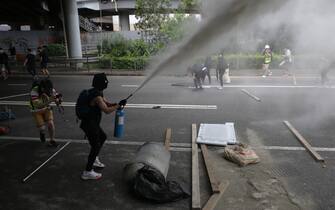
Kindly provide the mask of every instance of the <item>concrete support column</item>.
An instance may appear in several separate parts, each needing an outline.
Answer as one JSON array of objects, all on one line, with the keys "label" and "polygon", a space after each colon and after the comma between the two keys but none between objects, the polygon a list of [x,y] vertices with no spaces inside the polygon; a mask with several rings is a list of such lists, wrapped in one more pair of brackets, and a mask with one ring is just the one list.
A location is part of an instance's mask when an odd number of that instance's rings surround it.
[{"label": "concrete support column", "polygon": [[78,13],[77,4],[76,0],[62,0],[62,4],[64,16],[64,22],[67,45],[68,53],[69,58],[82,58],[82,49],[81,45],[79,19]]},{"label": "concrete support column", "polygon": [[123,31],[130,31],[130,27],[129,14],[128,12],[120,12],[119,17],[120,30]]}]

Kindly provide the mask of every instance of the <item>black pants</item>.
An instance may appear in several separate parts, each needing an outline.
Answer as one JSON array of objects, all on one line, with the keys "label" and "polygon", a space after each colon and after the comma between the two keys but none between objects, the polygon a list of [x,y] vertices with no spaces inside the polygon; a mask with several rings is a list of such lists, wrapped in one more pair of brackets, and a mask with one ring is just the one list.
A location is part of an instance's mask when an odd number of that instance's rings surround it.
[{"label": "black pants", "polygon": [[220,70],[216,73],[218,73],[218,78],[220,82],[221,87],[223,87],[223,81],[224,71],[222,70]]},{"label": "black pants", "polygon": [[200,88],[201,90],[202,86],[201,77],[199,76],[195,76],[194,81],[195,88]]},{"label": "black pants", "polygon": [[34,75],[35,77],[36,73],[35,67],[32,67],[28,66],[27,69],[28,73],[30,73],[33,77]]},{"label": "black pants", "polygon": [[[206,76],[208,77],[209,83],[210,85],[211,83],[211,79],[210,70],[208,67],[207,69],[204,76],[204,80],[205,80]],[[203,81],[203,82],[204,82],[204,81]]]},{"label": "black pants", "polygon": [[86,137],[87,137],[90,144],[91,148],[88,158],[87,164],[86,167],[86,171],[91,171],[93,168],[93,164],[101,149],[107,137],[105,133],[98,124],[87,123],[83,123],[83,121],[80,127],[85,133]]}]

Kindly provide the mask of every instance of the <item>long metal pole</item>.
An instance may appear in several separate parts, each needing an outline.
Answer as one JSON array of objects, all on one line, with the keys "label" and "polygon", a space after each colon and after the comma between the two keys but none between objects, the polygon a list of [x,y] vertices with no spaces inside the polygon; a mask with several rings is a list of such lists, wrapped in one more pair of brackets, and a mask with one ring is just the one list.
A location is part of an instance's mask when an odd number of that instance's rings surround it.
[{"label": "long metal pole", "polygon": [[63,31],[64,37],[65,47],[66,57],[69,58],[68,47],[67,42],[66,31],[65,24],[65,20],[63,6],[62,0],[60,2],[61,11],[62,21]]},{"label": "long metal pole", "polygon": [[102,36],[103,38],[102,33],[102,12],[101,5],[101,1],[99,1],[99,5],[100,15],[100,39],[101,53],[102,53],[103,46],[102,45],[103,43]]},{"label": "long metal pole", "polygon": [[23,184],[24,183],[35,173],[49,161],[61,151],[68,145],[72,142],[70,141],[67,142],[67,143],[56,152],[43,163],[37,168],[22,180]]}]

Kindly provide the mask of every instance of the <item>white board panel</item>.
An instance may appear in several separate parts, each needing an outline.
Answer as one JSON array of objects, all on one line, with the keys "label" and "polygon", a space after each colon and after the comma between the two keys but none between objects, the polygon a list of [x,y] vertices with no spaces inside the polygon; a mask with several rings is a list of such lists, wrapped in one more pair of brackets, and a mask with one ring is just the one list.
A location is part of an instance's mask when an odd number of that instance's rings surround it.
[{"label": "white board panel", "polygon": [[224,146],[228,144],[236,144],[236,137],[235,133],[234,124],[233,122],[228,122],[224,124],[200,124],[197,140],[197,143],[201,143],[205,144],[216,145]]}]

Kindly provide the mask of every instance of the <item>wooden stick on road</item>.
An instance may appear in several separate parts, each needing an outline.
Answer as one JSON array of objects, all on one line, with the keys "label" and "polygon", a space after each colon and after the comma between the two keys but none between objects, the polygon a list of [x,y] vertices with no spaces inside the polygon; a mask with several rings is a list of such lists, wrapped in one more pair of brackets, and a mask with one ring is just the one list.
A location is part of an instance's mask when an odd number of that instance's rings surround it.
[{"label": "wooden stick on road", "polygon": [[211,196],[205,205],[202,209],[203,210],[211,210],[215,208],[218,202],[221,198],[223,194],[227,187],[228,187],[229,183],[227,180],[225,183],[221,183],[220,186],[220,193],[215,193],[211,195]]},{"label": "wooden stick on road", "polygon": [[220,193],[220,182],[215,175],[215,172],[214,167],[211,161],[210,160],[208,152],[207,145],[203,144],[201,144],[201,149],[204,160],[208,175],[212,190],[213,193]]},{"label": "wooden stick on road", "polygon": [[172,134],[171,129],[172,128],[168,128],[166,129],[165,142],[165,148],[168,150],[170,150],[171,136],[171,132]]},{"label": "wooden stick on road", "polygon": [[325,161],[313,148],[308,142],[288,121],[284,121],[284,123],[296,137],[300,142],[307,150],[313,157],[316,161],[320,162],[324,162]]},{"label": "wooden stick on road", "polygon": [[199,171],[198,152],[198,147],[196,141],[197,133],[197,129],[196,124],[192,124],[192,210],[199,210],[201,209],[200,196],[200,192],[199,175]]},{"label": "wooden stick on road", "polygon": [[242,89],[240,90],[245,93],[252,98],[259,102],[261,102],[261,99],[247,91],[248,90]]}]

